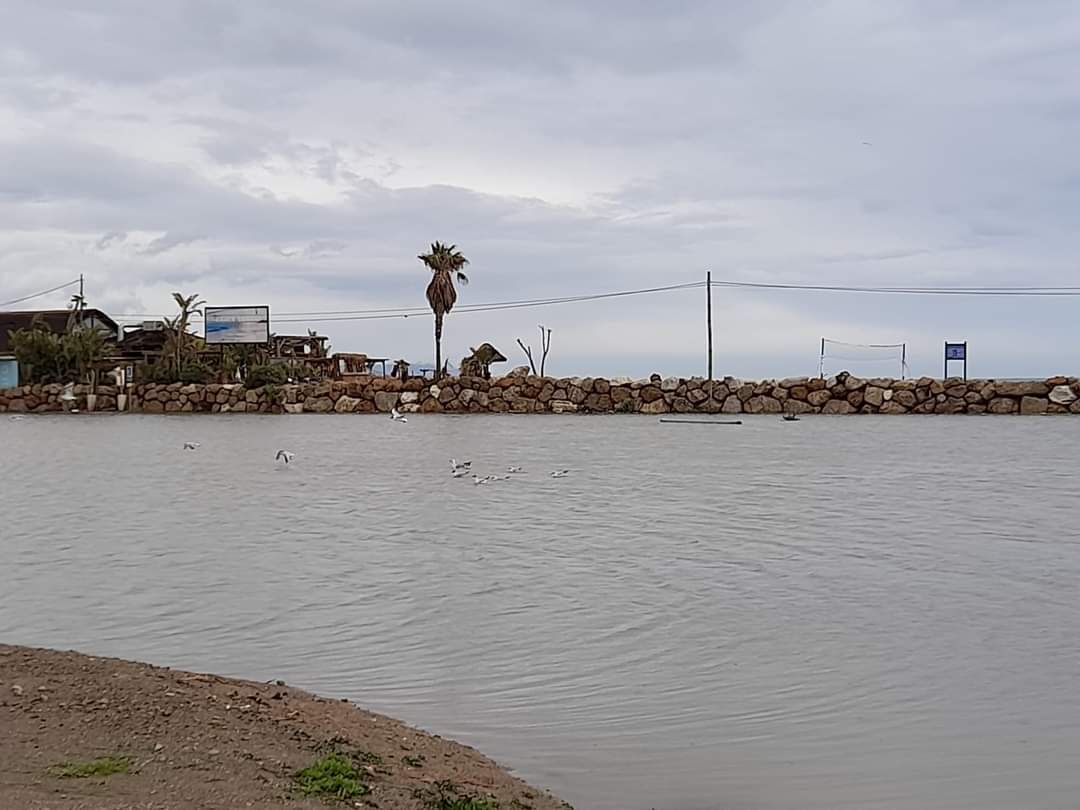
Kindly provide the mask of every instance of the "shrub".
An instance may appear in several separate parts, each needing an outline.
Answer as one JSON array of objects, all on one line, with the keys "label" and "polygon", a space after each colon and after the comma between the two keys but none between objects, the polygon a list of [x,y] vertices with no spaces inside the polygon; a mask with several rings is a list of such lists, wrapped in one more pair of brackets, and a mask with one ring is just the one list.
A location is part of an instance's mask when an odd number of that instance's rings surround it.
[{"label": "shrub", "polygon": [[281,385],[287,383],[287,372],[284,366],[278,365],[258,365],[249,369],[245,382],[245,386],[250,389],[259,388],[269,385]]},{"label": "shrub", "polygon": [[214,372],[210,367],[197,361],[193,361],[186,364],[181,371],[179,375],[179,381],[188,384],[206,384],[213,378]]}]

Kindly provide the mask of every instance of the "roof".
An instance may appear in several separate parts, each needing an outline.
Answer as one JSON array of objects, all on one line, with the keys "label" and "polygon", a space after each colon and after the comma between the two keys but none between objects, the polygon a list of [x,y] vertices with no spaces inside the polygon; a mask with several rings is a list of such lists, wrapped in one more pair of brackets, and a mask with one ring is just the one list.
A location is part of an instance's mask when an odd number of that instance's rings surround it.
[{"label": "roof", "polygon": [[[9,332],[30,328],[37,318],[51,332],[65,333],[72,311],[60,310],[17,311],[0,312],[0,353],[10,352]],[[119,328],[116,322],[99,309],[84,309],[83,318],[92,318],[109,327],[112,331],[117,332]]]}]

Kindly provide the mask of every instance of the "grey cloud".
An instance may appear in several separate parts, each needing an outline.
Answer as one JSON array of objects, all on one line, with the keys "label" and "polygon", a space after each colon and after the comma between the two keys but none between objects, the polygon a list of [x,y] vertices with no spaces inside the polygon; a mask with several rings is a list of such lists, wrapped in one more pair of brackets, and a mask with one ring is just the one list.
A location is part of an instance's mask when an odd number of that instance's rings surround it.
[{"label": "grey cloud", "polygon": [[167,252],[181,246],[190,244],[203,238],[204,237],[186,235],[168,232],[150,242],[143,248],[138,251],[141,256],[156,256]]},{"label": "grey cloud", "polygon": [[127,233],[120,231],[110,231],[102,236],[95,244],[97,250],[102,251],[106,250],[113,245],[124,242],[127,238]]},{"label": "grey cloud", "polygon": [[[473,260],[478,300],[603,290],[698,279],[707,267],[723,278],[831,283],[1072,283],[1075,223],[1080,214],[1079,89],[1072,80],[1079,62],[1080,8],[1059,0],[1031,9],[1016,4],[965,0],[884,4],[767,2],[550,2],[541,9],[523,0],[385,3],[174,0],[106,0],[91,7],[68,0],[11,0],[0,36],[0,116],[13,122],[0,139],[0,275],[85,262],[117,301],[130,293],[149,304],[165,285],[196,285],[228,298],[266,294],[293,301],[401,304],[422,295],[423,273],[413,256],[433,238],[459,242]],[[766,320],[800,347],[817,323],[838,339],[962,331],[984,336],[990,323],[1005,323],[999,345],[1015,345],[1023,323],[990,302],[942,302],[775,294]],[[686,316],[643,299],[620,305],[666,330]],[[1080,360],[1066,331],[1035,316],[1060,358]],[[728,292],[723,299],[751,310],[762,297]],[[363,339],[362,326],[341,324],[341,334]],[[626,353],[650,351],[628,337]]]}]

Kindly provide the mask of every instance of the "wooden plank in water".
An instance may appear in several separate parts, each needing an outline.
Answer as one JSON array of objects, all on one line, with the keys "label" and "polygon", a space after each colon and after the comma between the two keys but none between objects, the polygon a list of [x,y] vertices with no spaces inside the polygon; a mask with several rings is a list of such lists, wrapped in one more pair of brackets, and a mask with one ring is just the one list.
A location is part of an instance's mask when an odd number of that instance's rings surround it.
[{"label": "wooden plank in water", "polygon": [[739,420],[728,421],[712,420],[677,419],[670,419],[660,418],[659,423],[678,424],[697,424],[720,425],[741,425],[743,421]]}]

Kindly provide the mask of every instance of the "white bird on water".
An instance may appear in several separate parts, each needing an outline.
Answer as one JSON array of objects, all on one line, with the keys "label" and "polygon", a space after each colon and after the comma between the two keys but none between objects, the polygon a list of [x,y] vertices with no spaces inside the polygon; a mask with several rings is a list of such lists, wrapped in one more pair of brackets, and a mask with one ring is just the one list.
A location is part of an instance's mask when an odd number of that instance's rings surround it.
[{"label": "white bird on water", "polygon": [[494,476],[486,476],[482,478],[474,474],[472,477],[474,485],[479,485],[491,483],[500,480]]},{"label": "white bird on water", "polygon": [[10,422],[11,421],[21,421],[25,418],[24,417],[16,415],[14,415],[9,417]]},{"label": "white bird on water", "polygon": [[201,445],[197,442],[185,442],[183,446],[183,450],[193,451],[198,449]]},{"label": "white bird on water", "polygon": [[471,468],[472,463],[471,461],[467,461],[459,463],[456,459],[452,458],[449,461],[452,470],[467,470]]},{"label": "white bird on water", "polygon": [[524,472],[523,468],[519,466],[511,466],[507,467],[507,473],[512,474],[519,474]]},{"label": "white bird on water", "polygon": [[287,450],[279,449],[275,457],[275,461],[281,461],[287,465],[291,463],[295,455],[295,454]]},{"label": "white bird on water", "polygon": [[392,409],[390,417],[392,421],[407,423],[407,418],[402,414],[394,407]]},{"label": "white bird on water", "polygon": [[456,479],[464,477],[470,473],[470,470],[467,468],[452,468],[451,471],[451,476]]},{"label": "white bird on water", "polygon": [[560,478],[567,477],[570,471],[565,469],[551,472],[550,475],[553,478]]}]

